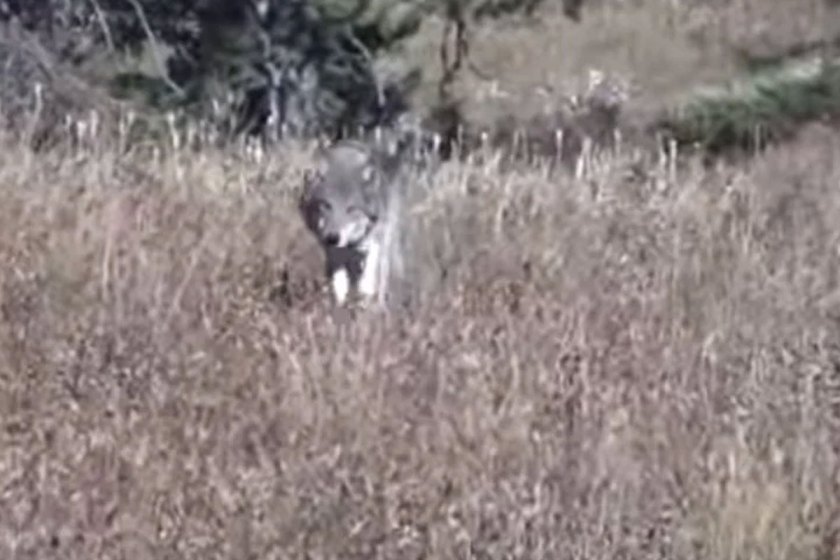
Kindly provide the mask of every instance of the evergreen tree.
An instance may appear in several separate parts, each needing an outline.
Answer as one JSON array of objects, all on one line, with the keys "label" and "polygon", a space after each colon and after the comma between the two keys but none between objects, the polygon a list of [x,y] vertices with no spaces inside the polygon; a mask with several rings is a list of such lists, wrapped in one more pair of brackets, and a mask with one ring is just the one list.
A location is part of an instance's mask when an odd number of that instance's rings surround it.
[{"label": "evergreen tree", "polygon": [[[381,83],[373,65],[378,57],[418,31],[425,18],[435,15],[444,17],[448,27],[441,46],[443,69],[442,92],[468,59],[468,27],[484,19],[519,13],[531,13],[544,0],[91,0],[71,2],[56,0],[0,0],[0,19],[13,19],[41,37],[60,58],[77,62],[98,48],[137,53],[144,47],[150,48],[158,65],[158,77],[124,75],[115,83],[124,87],[144,88],[159,107],[190,107],[205,115],[222,100],[230,100],[235,132],[270,134],[337,134],[389,123],[406,109],[405,97],[417,80],[419,71],[410,71],[391,82]],[[576,14],[581,0],[563,0]]]}]

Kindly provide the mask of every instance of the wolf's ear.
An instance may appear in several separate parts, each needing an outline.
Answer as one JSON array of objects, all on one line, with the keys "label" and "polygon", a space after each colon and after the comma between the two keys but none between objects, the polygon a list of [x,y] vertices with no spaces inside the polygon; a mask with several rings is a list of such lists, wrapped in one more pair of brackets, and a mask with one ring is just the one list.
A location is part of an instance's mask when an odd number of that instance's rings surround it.
[{"label": "wolf's ear", "polygon": [[319,170],[312,168],[306,168],[303,173],[303,178],[302,182],[304,187],[307,188],[313,183],[320,174]]},{"label": "wolf's ear", "polygon": [[303,173],[302,182],[302,190],[307,192],[314,187],[324,178],[324,174],[322,170],[318,168],[307,168]]},{"label": "wolf's ear", "polygon": [[297,189],[298,199],[298,203],[301,204],[308,198],[313,177],[312,176],[313,174],[311,169],[307,169],[303,171],[302,177]]},{"label": "wolf's ear", "polygon": [[311,199],[313,185],[318,175],[318,171],[311,169],[304,170],[302,180],[298,192],[298,207],[302,210],[310,203]]}]

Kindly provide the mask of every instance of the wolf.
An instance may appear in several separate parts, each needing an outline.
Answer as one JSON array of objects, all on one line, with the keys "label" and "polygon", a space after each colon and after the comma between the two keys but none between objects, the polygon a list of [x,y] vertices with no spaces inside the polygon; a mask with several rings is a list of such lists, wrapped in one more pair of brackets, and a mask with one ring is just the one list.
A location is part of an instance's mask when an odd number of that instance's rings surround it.
[{"label": "wolf", "polygon": [[399,240],[401,191],[398,176],[399,152],[395,144],[387,147],[356,140],[342,140],[335,144],[322,156],[320,167],[305,174],[299,209],[308,230],[314,235],[325,254],[326,274],[330,282],[335,302],[344,306],[352,290],[368,302],[372,301],[383,307],[388,303],[390,282],[394,273],[402,268],[402,254]]}]

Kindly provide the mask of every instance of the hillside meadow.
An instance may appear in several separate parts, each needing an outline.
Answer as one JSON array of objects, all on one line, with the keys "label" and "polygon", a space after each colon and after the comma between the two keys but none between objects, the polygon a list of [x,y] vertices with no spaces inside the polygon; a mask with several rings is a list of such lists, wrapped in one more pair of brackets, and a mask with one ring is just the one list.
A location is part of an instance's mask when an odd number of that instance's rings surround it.
[{"label": "hillside meadow", "polygon": [[[288,142],[270,149],[190,147],[183,137],[135,143],[85,124],[79,139],[64,138],[36,153],[7,127],[0,128],[0,558],[16,560],[331,559],[834,560],[840,553],[840,132],[827,122],[809,124],[788,141],[757,154],[715,162],[643,151],[628,142],[588,155],[576,174],[542,166],[500,166],[496,153],[409,171],[412,202],[408,220],[411,306],[388,314],[332,307],[322,273],[322,257],[295,210],[301,178],[314,159],[312,145]],[[550,14],[537,22],[488,26],[473,35],[472,61],[494,79],[465,74],[455,90],[468,93],[464,111],[477,120],[505,114],[527,117],[578,88],[590,69],[631,78],[630,117],[648,114],[700,86],[736,76],[744,51],[760,57],[832,35],[832,7],[820,1],[732,0],[685,2],[592,0],[578,26]],[[438,29],[432,26],[407,53],[432,68]]]},{"label": "hillside meadow", "polygon": [[580,558],[815,559],[837,558],[840,505],[840,375],[838,263],[840,244],[840,134],[815,125],[796,141],[734,166],[652,159],[632,151],[600,154],[581,176],[463,162],[414,175],[418,202],[412,216],[415,305],[392,315],[332,309],[321,274],[321,257],[295,212],[295,193],[313,152],[304,144],[270,152],[156,147],[120,151],[118,142],[97,141],[37,155],[6,137],[0,158],[0,554],[9,559],[80,558]]}]

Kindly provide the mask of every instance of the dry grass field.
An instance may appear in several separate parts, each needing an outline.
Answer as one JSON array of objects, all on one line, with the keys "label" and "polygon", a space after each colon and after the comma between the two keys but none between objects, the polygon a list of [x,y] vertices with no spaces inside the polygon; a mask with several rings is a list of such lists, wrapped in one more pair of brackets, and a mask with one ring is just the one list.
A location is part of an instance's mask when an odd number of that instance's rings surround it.
[{"label": "dry grass field", "polygon": [[411,218],[416,306],[392,315],[332,309],[323,285],[320,255],[295,212],[296,189],[312,154],[304,145],[280,148],[260,158],[247,151],[138,146],[127,151],[106,138],[37,155],[0,132],[0,558],[15,559],[561,559],[834,560],[840,553],[840,131],[814,124],[793,141],[744,162],[704,166],[690,160],[675,166],[625,149],[593,160],[580,178],[525,169],[502,172],[491,163],[451,163],[415,177],[419,203]]},{"label": "dry grass field", "polygon": [[424,298],[412,312],[390,316],[336,314],[320,290],[320,257],[293,210],[292,198],[307,152],[281,152],[256,164],[235,153],[123,153],[105,145],[38,159],[10,141],[0,150],[0,527],[3,558],[581,558],[836,559],[840,509],[840,295],[837,276],[840,245],[840,134],[816,127],[798,141],[738,168],[677,170],[650,164],[645,175],[633,174],[629,155],[602,160],[581,180],[458,164],[441,167],[412,225],[423,240],[416,254],[438,264],[423,271]]}]

